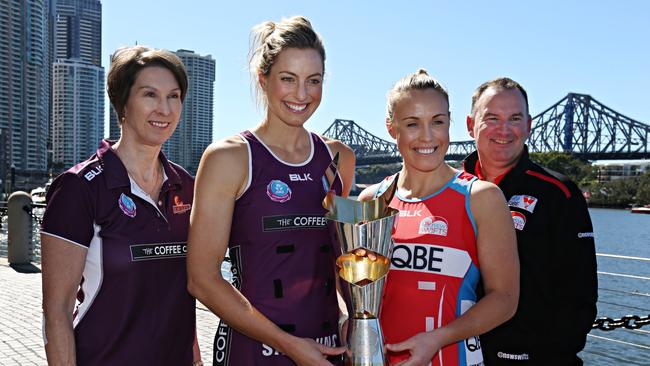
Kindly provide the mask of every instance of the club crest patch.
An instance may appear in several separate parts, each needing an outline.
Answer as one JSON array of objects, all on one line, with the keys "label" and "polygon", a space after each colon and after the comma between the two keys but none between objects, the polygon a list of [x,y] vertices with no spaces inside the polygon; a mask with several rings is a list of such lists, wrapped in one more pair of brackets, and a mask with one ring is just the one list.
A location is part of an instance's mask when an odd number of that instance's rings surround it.
[{"label": "club crest patch", "polygon": [[282,203],[289,201],[291,198],[292,192],[290,188],[287,184],[280,180],[271,180],[267,186],[267,194],[270,199],[275,202]]},{"label": "club crest patch", "polygon": [[172,210],[174,214],[181,214],[186,212],[190,210],[191,208],[191,204],[184,204],[181,198],[177,195],[175,195],[174,198],[174,205],[172,206]]},{"label": "club crest patch", "polygon": [[118,205],[124,214],[132,218],[136,216],[136,206],[133,200],[129,197],[123,193],[119,197],[118,201]]},{"label": "club crest patch", "polygon": [[520,230],[520,231],[524,229],[526,222],[526,220],[525,215],[519,212],[515,211],[511,211],[511,213],[515,229]]},{"label": "club crest patch", "polygon": [[419,234],[430,234],[442,236],[447,236],[448,230],[448,223],[446,219],[442,217],[438,216],[431,216],[423,219],[420,223],[419,230]]},{"label": "club crest patch", "polygon": [[508,206],[523,209],[531,213],[534,211],[538,199],[532,196],[524,195],[513,195],[508,202]]}]

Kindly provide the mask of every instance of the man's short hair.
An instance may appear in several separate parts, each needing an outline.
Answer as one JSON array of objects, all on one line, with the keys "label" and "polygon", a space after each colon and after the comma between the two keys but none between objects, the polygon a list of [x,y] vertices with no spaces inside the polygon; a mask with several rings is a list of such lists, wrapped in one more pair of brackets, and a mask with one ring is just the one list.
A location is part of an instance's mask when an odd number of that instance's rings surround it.
[{"label": "man's short hair", "polygon": [[488,81],[480,85],[475,91],[472,97],[471,114],[473,115],[475,111],[474,109],[477,101],[479,100],[481,96],[488,88],[492,87],[496,89],[503,89],[507,90],[516,89],[520,91],[524,98],[526,105],[526,112],[529,113],[529,107],[527,93],[523,87],[517,82],[509,78],[505,77],[500,77],[495,79]]}]

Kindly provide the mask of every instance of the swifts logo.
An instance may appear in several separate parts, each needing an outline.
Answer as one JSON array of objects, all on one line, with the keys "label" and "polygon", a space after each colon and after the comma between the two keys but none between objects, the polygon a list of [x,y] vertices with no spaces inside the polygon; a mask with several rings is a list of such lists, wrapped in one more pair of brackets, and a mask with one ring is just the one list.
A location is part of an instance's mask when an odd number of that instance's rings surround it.
[{"label": "swifts logo", "polygon": [[446,219],[439,216],[425,217],[420,223],[419,230],[419,234],[429,234],[443,236],[447,236],[448,232],[448,223]]},{"label": "swifts logo", "polygon": [[524,229],[526,223],[526,219],[524,215],[522,213],[515,211],[511,211],[511,213],[515,229],[520,230],[520,231]]},{"label": "swifts logo", "polygon": [[123,193],[119,197],[118,201],[118,205],[124,214],[128,216],[129,217],[134,218],[136,215],[136,206],[133,200],[129,197]]},{"label": "swifts logo", "polygon": [[524,195],[514,195],[509,199],[508,204],[509,206],[523,209],[531,213],[534,211],[538,199],[532,196]]},{"label": "swifts logo", "polygon": [[174,214],[181,214],[186,212],[190,210],[191,208],[191,204],[184,204],[180,197],[176,195],[174,197],[174,204],[172,208]]},{"label": "swifts logo", "polygon": [[273,180],[268,183],[266,191],[268,196],[271,200],[275,202],[282,203],[289,201],[291,198],[292,192],[287,184],[280,180]]}]

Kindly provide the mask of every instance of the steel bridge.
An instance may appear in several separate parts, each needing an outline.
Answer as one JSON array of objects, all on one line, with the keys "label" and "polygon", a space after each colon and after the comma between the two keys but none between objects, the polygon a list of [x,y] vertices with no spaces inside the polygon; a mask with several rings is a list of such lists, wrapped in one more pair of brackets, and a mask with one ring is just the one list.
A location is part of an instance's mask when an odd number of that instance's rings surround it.
[{"label": "steel bridge", "polygon": [[[568,152],[577,157],[588,160],[607,159],[650,159],[650,125],[626,117],[585,94],[570,93],[555,104],[533,118],[531,134],[527,143],[531,152]],[[341,140],[355,151],[358,166],[399,162],[401,159],[395,143],[379,138],[350,120],[336,119],[332,125],[324,132],[325,136]],[[446,160],[461,160],[475,149],[474,140],[451,142],[446,156]]]}]

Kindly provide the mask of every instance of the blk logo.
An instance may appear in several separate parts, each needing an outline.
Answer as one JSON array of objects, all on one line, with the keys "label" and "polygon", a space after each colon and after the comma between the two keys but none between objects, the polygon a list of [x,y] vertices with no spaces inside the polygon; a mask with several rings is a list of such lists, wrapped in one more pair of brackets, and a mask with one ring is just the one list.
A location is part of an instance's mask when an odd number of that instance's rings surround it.
[{"label": "blk logo", "polygon": [[401,217],[421,217],[422,215],[422,210],[412,210],[414,211],[406,210],[400,210],[399,215]]},{"label": "blk logo", "polygon": [[100,164],[99,166],[97,166],[85,174],[84,176],[87,181],[90,181],[102,173],[102,168]]},{"label": "blk logo", "polygon": [[310,178],[310,173],[304,173],[300,174],[289,174],[289,177],[290,181],[313,181],[311,177]]}]

